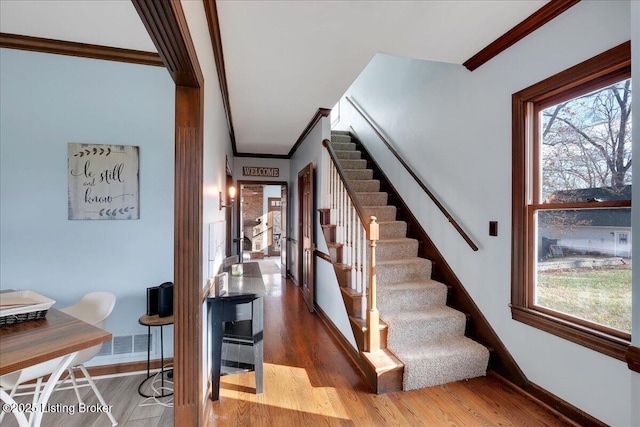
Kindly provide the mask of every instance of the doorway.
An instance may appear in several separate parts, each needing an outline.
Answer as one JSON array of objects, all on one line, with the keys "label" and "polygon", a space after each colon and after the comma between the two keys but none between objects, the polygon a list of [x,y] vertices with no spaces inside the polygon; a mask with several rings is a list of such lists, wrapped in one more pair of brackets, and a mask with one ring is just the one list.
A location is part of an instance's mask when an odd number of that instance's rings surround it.
[{"label": "doorway", "polygon": [[[239,226],[240,257],[243,262],[253,261],[267,258],[276,259],[281,266],[281,272],[286,272],[286,223],[287,211],[286,206],[287,182],[238,181],[240,206],[238,212],[239,218],[238,222]],[[283,273],[283,277],[287,275]]]},{"label": "doorway", "polygon": [[310,312],[315,311],[314,268],[314,252],[315,248],[314,243],[314,202],[315,198],[314,193],[314,172],[313,163],[310,163],[298,173],[299,235],[301,245],[299,250],[300,270],[299,275],[304,299]]}]

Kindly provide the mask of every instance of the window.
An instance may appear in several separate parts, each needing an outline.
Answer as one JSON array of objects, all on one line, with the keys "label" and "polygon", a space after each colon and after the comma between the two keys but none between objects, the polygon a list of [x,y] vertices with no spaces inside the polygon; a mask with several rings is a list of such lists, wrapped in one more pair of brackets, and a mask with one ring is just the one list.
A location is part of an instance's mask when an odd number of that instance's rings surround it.
[{"label": "window", "polygon": [[513,95],[513,168],[512,315],[515,319],[624,361],[631,338],[631,124],[630,42],[627,42]]}]

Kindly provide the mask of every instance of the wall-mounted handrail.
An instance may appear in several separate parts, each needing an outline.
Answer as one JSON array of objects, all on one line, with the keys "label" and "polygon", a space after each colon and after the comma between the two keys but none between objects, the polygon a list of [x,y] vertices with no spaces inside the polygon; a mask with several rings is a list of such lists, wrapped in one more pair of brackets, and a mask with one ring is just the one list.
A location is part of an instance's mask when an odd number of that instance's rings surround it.
[{"label": "wall-mounted handrail", "polygon": [[365,111],[354,102],[351,98],[347,96],[346,99],[369,125],[389,150],[397,159],[414,179],[419,186],[424,191],[452,225],[473,250],[477,251],[478,247],[444,206],[422,181],[412,169],[393,147],[383,135],[375,123],[370,119]]}]

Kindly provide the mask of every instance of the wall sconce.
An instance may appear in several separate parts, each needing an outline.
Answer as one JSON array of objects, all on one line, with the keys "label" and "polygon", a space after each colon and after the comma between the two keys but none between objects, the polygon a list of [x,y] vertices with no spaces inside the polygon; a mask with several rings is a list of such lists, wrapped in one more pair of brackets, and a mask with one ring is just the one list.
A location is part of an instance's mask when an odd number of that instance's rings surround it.
[{"label": "wall sconce", "polygon": [[236,189],[233,185],[228,188],[228,195],[230,200],[229,204],[225,205],[223,204],[222,199],[222,192],[219,192],[219,210],[221,210],[224,208],[232,208],[235,200],[236,193]]}]

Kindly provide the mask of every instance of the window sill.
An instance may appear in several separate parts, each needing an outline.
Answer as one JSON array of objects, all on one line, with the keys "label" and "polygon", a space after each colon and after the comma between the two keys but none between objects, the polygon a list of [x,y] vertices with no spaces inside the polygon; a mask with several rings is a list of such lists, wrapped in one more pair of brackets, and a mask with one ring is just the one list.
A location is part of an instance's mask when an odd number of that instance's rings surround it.
[{"label": "window sill", "polygon": [[626,355],[626,359],[629,369],[634,371],[640,373],[640,347],[629,346]]},{"label": "window sill", "polygon": [[[636,370],[640,370],[640,349],[633,351],[629,341],[619,338],[556,318],[552,316],[528,308],[512,305],[511,310],[513,319],[542,330],[593,350],[628,363],[630,369]],[[632,363],[636,368],[632,368]],[[631,357],[631,361],[627,358]]]}]

